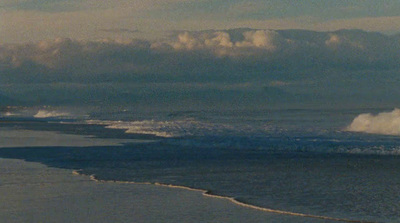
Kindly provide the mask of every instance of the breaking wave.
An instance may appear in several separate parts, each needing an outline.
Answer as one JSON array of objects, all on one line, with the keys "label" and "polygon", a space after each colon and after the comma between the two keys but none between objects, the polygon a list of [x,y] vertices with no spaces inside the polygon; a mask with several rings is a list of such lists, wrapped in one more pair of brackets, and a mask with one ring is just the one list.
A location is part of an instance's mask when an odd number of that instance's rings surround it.
[{"label": "breaking wave", "polygon": [[190,136],[200,136],[209,133],[217,134],[218,132],[225,131],[233,131],[234,127],[224,124],[215,124],[204,122],[197,121],[193,119],[186,119],[184,120],[162,121],[151,120],[133,121],[113,121],[91,120],[87,120],[86,123],[89,124],[105,125],[106,128],[115,129],[122,129],[126,130],[126,133],[139,134],[151,135],[159,137],[169,138],[173,137]]},{"label": "breaking wave", "polygon": [[2,115],[6,117],[14,116],[17,114],[10,112],[6,112]]},{"label": "breaking wave", "polygon": [[50,111],[44,110],[40,110],[32,117],[37,118],[45,118],[62,117],[67,117],[72,116],[68,113],[66,112]]},{"label": "breaking wave", "polygon": [[366,113],[358,115],[346,129],[347,131],[356,132],[361,132],[375,134],[389,135],[393,135],[400,136],[400,109],[396,108],[390,112],[384,112],[374,115],[370,113]]},{"label": "breaking wave", "polygon": [[377,145],[373,146],[363,146],[365,147],[359,146],[352,147],[344,146],[340,146],[329,152],[332,153],[347,154],[368,155],[392,156],[399,156],[400,154],[400,146],[392,146]]}]

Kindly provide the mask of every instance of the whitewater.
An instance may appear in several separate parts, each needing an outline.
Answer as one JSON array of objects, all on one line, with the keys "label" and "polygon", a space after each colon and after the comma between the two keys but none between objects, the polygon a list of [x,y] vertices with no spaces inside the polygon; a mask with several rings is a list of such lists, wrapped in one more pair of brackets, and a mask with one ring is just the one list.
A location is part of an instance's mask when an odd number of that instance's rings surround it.
[{"label": "whitewater", "polygon": [[398,109],[382,111],[346,110],[289,110],[229,111],[222,112],[204,111],[160,112],[156,114],[140,113],[131,109],[116,113],[92,111],[82,116],[71,117],[72,112],[59,110],[55,111],[42,108],[25,116],[3,114],[1,127],[6,133],[1,137],[16,138],[20,132],[42,135],[54,138],[50,133],[57,132],[65,142],[78,140],[76,136],[84,137],[79,140],[103,140],[99,143],[80,146],[54,141],[44,146],[36,145],[33,150],[28,146],[6,144],[0,150],[0,157],[22,159],[41,163],[54,167],[68,169],[79,175],[90,176],[92,180],[104,183],[145,184],[199,191],[205,195],[223,199],[244,207],[286,215],[346,222],[396,222],[400,220],[399,190],[400,180],[397,176],[400,158],[400,140],[397,136],[395,124],[389,126],[384,123],[397,123]]}]

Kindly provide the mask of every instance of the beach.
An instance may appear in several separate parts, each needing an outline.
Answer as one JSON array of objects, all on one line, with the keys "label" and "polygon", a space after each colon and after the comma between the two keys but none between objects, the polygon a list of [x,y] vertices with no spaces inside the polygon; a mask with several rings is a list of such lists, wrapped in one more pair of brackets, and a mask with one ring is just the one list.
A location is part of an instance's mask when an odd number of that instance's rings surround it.
[{"label": "beach", "polygon": [[[16,159],[8,159],[0,158],[0,218],[2,222],[11,223],[34,222],[120,222],[141,222],[145,223],[156,222],[324,222],[318,219],[314,219],[275,214],[244,207],[233,203],[227,199],[204,196],[202,191],[148,184],[119,183],[94,181],[90,176],[79,175],[76,171],[50,167],[43,164]],[[120,140],[93,138],[86,136],[74,135],[43,131],[34,131],[4,128],[0,128],[1,138],[0,149],[8,147],[17,149],[23,147],[34,150],[40,147],[44,147],[53,145],[83,147],[90,145],[112,145],[116,146],[124,142],[132,142],[132,140]]]},{"label": "beach", "polygon": [[90,177],[73,174],[68,170],[47,167],[41,164],[11,159],[0,159],[0,212],[0,219],[4,222],[130,222],[327,222],[319,219],[306,218],[269,213],[239,206],[225,199],[206,197],[200,192],[176,188],[171,188],[153,185],[107,183],[91,181]]},{"label": "beach", "polygon": [[[27,122],[12,122],[0,128],[0,216],[1,222],[196,222],[383,222],[397,222],[396,180],[394,176],[398,161],[396,157],[367,156],[339,154],[287,153],[272,153],[267,149],[273,145],[289,150],[294,144],[278,144],[271,138],[244,140],[237,150],[228,144],[223,147],[215,141],[205,143],[200,140],[213,139],[208,137],[197,139],[189,138],[168,138],[150,140],[134,134],[130,138],[122,131],[95,125],[62,124],[50,122],[31,121]],[[175,122],[131,122],[132,127],[149,123],[175,126]],[[265,149],[246,148],[248,144],[253,146],[266,145]],[[328,140],[318,148],[325,149],[332,142]],[[308,148],[310,141],[306,136],[303,140]],[[380,168],[368,168],[372,162]],[[360,190],[368,192],[359,197]],[[364,202],[378,198],[375,202]],[[376,182],[378,175],[381,181]]]}]

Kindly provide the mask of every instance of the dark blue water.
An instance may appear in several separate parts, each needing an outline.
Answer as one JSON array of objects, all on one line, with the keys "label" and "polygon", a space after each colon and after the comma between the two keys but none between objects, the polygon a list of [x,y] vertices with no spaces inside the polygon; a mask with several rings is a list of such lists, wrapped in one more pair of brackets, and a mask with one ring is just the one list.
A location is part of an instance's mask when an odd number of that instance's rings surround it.
[{"label": "dark blue water", "polygon": [[400,178],[398,174],[400,170],[400,139],[395,136],[384,136],[342,131],[360,111],[298,110],[289,110],[279,111],[271,111],[201,112],[193,111],[151,114],[138,114],[127,111],[115,114],[91,113],[90,117],[76,120],[52,118],[40,119],[27,119],[4,117],[1,126],[5,128],[56,131],[72,134],[93,135],[99,137],[141,139],[149,139],[147,142],[126,144],[122,146],[76,148],[72,147],[20,148],[0,148],[0,157],[25,159],[44,163],[50,166],[72,169],[81,169],[84,174],[95,175],[97,179],[142,182],[157,182],[209,190],[214,194],[233,197],[240,201],[258,206],[294,212],[358,220],[365,220],[383,222],[400,222]]}]

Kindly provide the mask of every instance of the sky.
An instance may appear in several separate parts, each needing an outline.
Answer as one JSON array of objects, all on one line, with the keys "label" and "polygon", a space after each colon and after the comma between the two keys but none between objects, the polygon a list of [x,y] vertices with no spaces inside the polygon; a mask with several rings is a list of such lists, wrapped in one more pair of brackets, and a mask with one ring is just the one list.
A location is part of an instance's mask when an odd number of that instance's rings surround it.
[{"label": "sky", "polygon": [[266,108],[273,106],[288,107],[396,107],[400,102],[400,16],[400,1],[352,0],[265,1],[175,0],[117,0],[113,1],[91,0],[0,0],[0,106],[15,104],[23,105],[120,104],[182,108],[203,108],[218,106],[225,108],[261,107]]},{"label": "sky", "polygon": [[340,29],[361,29],[369,31],[377,31],[391,34],[400,32],[400,2],[395,0],[261,0],[234,0],[230,1],[214,0],[118,0],[111,1],[104,0],[0,0],[0,43],[17,43],[62,37],[78,39],[125,38],[141,38],[152,39],[161,38],[170,32],[176,30],[188,30],[227,29],[243,27],[261,29],[304,29],[320,31],[332,31]]}]

